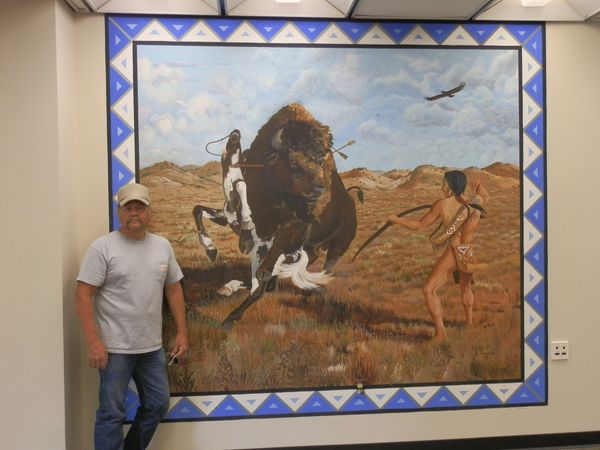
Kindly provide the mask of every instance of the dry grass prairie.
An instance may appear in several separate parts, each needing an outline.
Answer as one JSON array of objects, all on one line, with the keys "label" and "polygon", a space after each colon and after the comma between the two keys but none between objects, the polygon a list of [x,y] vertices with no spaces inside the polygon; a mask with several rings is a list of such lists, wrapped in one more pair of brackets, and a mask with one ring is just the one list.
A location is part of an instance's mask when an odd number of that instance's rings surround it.
[{"label": "dry grass prairie", "polygon": [[[170,239],[185,275],[184,284],[191,345],[190,355],[170,371],[173,393],[203,393],[356,386],[360,382],[367,386],[455,383],[520,379],[522,368],[521,237],[520,189],[518,167],[497,163],[484,169],[465,169],[468,179],[480,179],[491,194],[487,217],[480,222],[475,240],[479,259],[489,264],[488,270],[476,273],[473,288],[475,296],[473,325],[466,328],[459,289],[451,280],[440,290],[449,340],[439,345],[430,341],[433,328],[420,290],[435,260],[428,239],[429,232],[412,232],[396,226],[388,229],[352,262],[352,257],[361,244],[392,214],[439,198],[443,169],[423,165],[413,171],[394,171],[384,174],[355,170],[342,174],[346,186],[361,185],[365,194],[364,204],[357,203],[358,231],[350,248],[334,269],[335,279],[322,291],[310,294],[302,292],[286,281],[280,282],[278,291],[267,294],[249,309],[230,331],[219,325],[249,292],[243,289],[229,297],[220,296],[216,291],[231,279],[249,280],[250,274],[249,259],[237,251],[237,238],[229,229],[207,222],[206,227],[220,250],[215,262],[208,259],[199,243],[191,211],[196,204],[222,208],[221,171],[219,163],[184,167],[165,162],[141,170],[141,181],[152,189],[154,215],[151,230]],[[173,336],[172,322],[167,318],[164,325],[167,338]],[[311,269],[320,271],[321,259]]]}]

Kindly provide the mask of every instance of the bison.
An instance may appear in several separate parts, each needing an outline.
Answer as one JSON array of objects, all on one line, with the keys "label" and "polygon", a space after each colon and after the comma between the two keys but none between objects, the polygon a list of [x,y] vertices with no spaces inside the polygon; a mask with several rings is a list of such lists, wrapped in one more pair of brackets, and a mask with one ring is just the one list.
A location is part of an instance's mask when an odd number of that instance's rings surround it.
[{"label": "bison", "polygon": [[[355,203],[345,188],[337,171],[332,151],[332,136],[328,127],[320,123],[301,104],[292,104],[284,107],[274,114],[260,130],[248,150],[244,152],[245,158],[241,165],[254,227],[251,231],[253,236],[253,244],[250,251],[252,258],[252,283],[250,295],[225,319],[224,325],[231,325],[242,317],[244,311],[268,291],[274,288],[277,277],[290,277],[297,286],[304,289],[313,289],[327,283],[332,268],[346,251],[355,236],[357,224]],[[320,251],[325,253],[323,272],[313,273],[306,270],[307,266],[319,257]],[[202,243],[203,239],[201,225],[202,207],[198,206],[193,210]],[[242,284],[238,281],[234,288],[232,284],[229,289],[233,290]]]}]

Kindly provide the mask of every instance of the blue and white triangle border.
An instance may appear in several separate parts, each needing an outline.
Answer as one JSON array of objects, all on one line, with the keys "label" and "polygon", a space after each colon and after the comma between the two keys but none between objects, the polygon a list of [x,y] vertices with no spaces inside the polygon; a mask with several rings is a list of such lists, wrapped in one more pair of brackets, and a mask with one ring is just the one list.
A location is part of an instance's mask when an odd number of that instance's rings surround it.
[{"label": "blue and white triangle border", "polygon": [[[139,16],[106,15],[106,20],[109,180],[111,230],[118,227],[115,198],[118,188],[136,180],[137,162],[134,99],[135,84],[134,73],[135,57],[134,44],[140,42],[247,44],[265,45],[360,46],[476,48],[506,47],[519,48],[521,56],[521,84],[522,200],[523,344],[523,375],[521,380],[450,385],[410,386],[364,389],[309,390],[231,394],[173,396],[165,421],[179,421],[245,418],[438,410],[519,406],[547,404],[547,319],[546,170],[545,29],[542,23],[387,22],[227,18]],[[134,413],[138,395],[132,388],[128,394],[128,419]]]}]

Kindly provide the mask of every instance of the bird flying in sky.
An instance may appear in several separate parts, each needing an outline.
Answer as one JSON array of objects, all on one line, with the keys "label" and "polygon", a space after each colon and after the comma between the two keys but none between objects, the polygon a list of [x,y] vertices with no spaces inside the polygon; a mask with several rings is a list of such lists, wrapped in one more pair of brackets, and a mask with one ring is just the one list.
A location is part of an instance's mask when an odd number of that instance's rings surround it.
[{"label": "bird flying in sky", "polygon": [[459,85],[451,89],[446,91],[442,90],[440,94],[434,95],[435,96],[426,97],[426,100],[431,101],[446,97],[454,97],[455,94],[459,92],[464,88],[466,84],[465,82],[461,82]]}]

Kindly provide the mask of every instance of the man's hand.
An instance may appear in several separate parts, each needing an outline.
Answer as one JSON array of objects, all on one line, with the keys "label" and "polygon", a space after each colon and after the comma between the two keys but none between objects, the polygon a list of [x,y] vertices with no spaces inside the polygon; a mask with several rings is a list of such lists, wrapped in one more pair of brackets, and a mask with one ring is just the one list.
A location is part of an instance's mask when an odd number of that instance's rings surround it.
[{"label": "man's hand", "polygon": [[106,368],[108,361],[108,354],[105,347],[101,341],[97,340],[89,344],[87,349],[88,355],[88,360],[89,366],[93,368],[102,369]]},{"label": "man's hand", "polygon": [[189,349],[185,311],[185,305],[183,292],[180,281],[175,283],[165,286],[165,292],[171,313],[176,326],[177,332],[173,345],[171,353],[170,352],[171,358],[180,357],[184,355]]},{"label": "man's hand", "polygon": [[170,354],[171,358],[175,357],[178,358],[183,357],[188,350],[189,346],[187,335],[184,333],[179,333],[175,338],[172,349]]},{"label": "man's hand", "polygon": [[77,314],[87,346],[88,363],[90,367],[100,369],[106,368],[108,361],[108,354],[104,345],[98,335],[94,319],[93,300],[98,287],[82,282],[78,282],[75,294],[75,302]]},{"label": "man's hand", "polygon": [[482,184],[480,180],[476,180],[471,183],[471,189],[473,190],[474,194],[480,197],[482,203],[486,203],[489,199],[489,194]]},{"label": "man's hand", "polygon": [[392,215],[387,218],[386,223],[388,225],[393,225],[398,223],[398,221],[396,215]]}]

